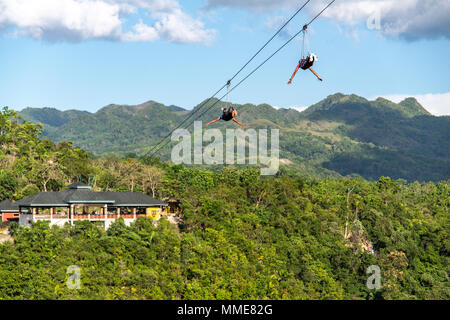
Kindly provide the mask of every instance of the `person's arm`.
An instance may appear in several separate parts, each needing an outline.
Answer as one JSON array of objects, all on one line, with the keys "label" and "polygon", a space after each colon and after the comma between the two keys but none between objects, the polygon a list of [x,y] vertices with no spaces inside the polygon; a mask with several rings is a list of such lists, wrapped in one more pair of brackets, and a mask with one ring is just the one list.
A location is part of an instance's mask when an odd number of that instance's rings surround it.
[{"label": "person's arm", "polygon": [[218,117],[218,118],[211,121],[206,124],[205,126],[207,126],[211,124],[220,120],[221,118],[222,117]]},{"label": "person's arm", "polygon": [[291,84],[293,79],[298,71],[300,67],[300,64],[298,64],[296,68],[289,81],[288,80],[288,84]]},{"label": "person's arm", "polygon": [[318,80],[323,81],[322,78],[320,78],[317,74],[312,68],[311,66],[309,69],[318,79]]}]

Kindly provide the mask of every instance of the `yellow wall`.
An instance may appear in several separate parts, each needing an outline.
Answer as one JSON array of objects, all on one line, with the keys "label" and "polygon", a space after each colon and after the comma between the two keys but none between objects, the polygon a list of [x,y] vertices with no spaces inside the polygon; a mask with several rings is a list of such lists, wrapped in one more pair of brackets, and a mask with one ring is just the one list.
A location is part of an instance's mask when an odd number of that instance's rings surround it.
[{"label": "yellow wall", "polygon": [[160,217],[162,212],[160,207],[151,207],[153,208],[148,208],[146,209],[147,217],[152,218],[150,219],[156,220],[160,219]]}]

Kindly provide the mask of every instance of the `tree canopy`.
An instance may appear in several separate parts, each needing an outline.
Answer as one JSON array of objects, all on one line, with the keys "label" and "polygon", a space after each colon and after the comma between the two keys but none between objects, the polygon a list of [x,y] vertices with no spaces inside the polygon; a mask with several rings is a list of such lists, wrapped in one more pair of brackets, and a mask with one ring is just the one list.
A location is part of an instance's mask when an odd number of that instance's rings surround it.
[{"label": "tree canopy", "polygon": [[[174,197],[180,199],[184,217],[180,224],[173,224],[163,218],[155,225],[150,219],[140,218],[129,228],[119,219],[105,232],[102,227],[90,222],[76,222],[74,226],[50,227],[48,222],[37,222],[29,228],[10,224],[10,230],[15,242],[0,243],[0,299],[442,299],[449,300],[449,181],[419,183],[382,177],[375,181],[367,181],[360,177],[319,179],[287,172],[271,177],[261,177],[257,169],[227,167],[214,171],[169,164],[153,158],[135,158],[105,157],[93,159],[89,154],[67,142],[54,143],[49,140],[39,138],[40,128],[23,120],[6,107],[0,114],[1,133],[0,138],[0,196],[4,199],[17,199],[43,190],[60,190],[70,181],[81,180],[97,190],[110,191],[139,191],[162,198]],[[381,288],[373,291],[367,287],[367,268],[372,265],[380,266],[381,274]],[[75,290],[67,288],[67,267],[77,265],[81,272],[81,289]]]}]

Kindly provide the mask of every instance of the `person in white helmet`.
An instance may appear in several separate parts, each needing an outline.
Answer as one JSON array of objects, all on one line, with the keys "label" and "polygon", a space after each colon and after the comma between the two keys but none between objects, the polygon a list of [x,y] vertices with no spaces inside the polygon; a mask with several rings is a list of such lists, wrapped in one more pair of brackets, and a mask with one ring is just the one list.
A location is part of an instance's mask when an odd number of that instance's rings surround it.
[{"label": "person in white helmet", "polygon": [[318,61],[317,56],[313,53],[304,58],[302,58],[296,68],[288,83],[289,84],[291,84],[293,79],[300,68],[304,70],[310,69],[309,70],[319,79],[317,80],[323,81],[312,68],[313,64],[317,61]]}]

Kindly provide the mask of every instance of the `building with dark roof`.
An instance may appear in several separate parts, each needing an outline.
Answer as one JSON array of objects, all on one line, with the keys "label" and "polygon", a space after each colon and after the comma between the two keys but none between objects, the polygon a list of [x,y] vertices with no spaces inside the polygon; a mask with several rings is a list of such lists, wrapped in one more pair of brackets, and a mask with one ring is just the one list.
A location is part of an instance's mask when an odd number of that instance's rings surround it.
[{"label": "building with dark roof", "polygon": [[0,221],[3,222],[13,221],[17,221],[19,220],[19,216],[20,210],[18,204],[14,202],[6,200],[1,202],[0,203],[0,217],[1,217]]},{"label": "building with dark roof", "polygon": [[77,220],[104,221],[106,229],[111,222],[118,218],[123,218],[128,225],[142,215],[157,220],[167,207],[167,204],[142,193],[136,192],[96,192],[92,191],[90,186],[80,182],[71,185],[65,190],[57,192],[41,192],[28,197],[16,202],[5,202],[0,203],[0,212],[7,212],[10,216],[13,212],[18,216],[20,225],[30,225],[31,222],[39,220],[50,220],[51,225],[55,224],[62,225],[69,221],[72,225]]}]

